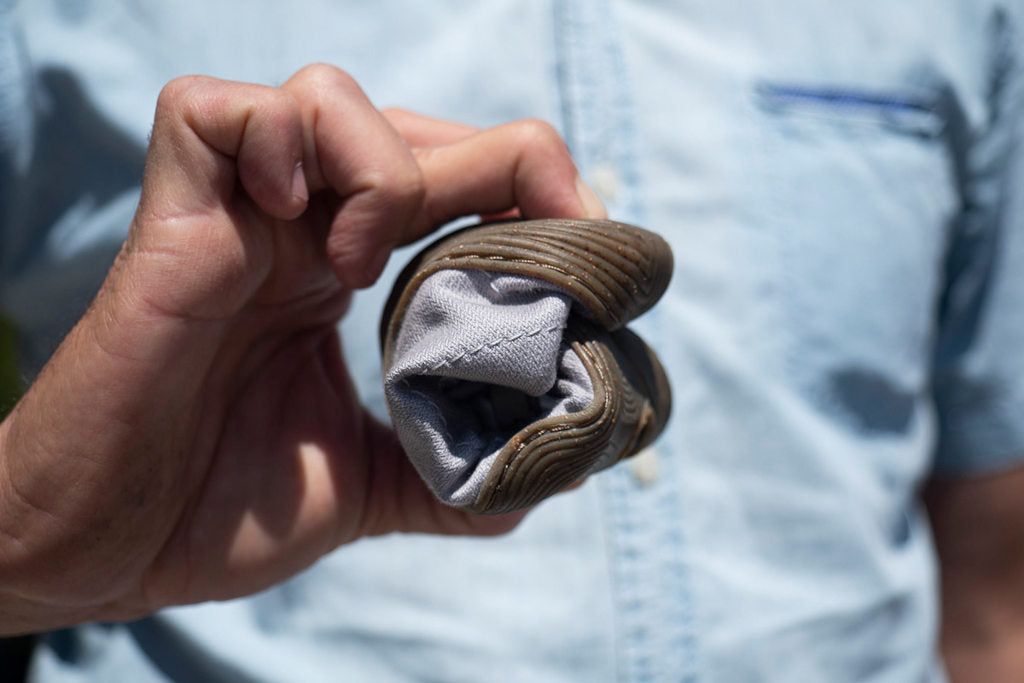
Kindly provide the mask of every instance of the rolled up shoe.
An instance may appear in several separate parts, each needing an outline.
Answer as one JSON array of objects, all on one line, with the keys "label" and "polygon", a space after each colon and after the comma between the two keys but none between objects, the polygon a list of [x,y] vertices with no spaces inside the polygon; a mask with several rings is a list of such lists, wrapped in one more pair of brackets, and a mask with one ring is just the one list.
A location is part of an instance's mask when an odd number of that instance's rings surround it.
[{"label": "rolled up shoe", "polygon": [[646,447],[662,432],[671,409],[669,382],[653,351],[624,325],[651,307],[665,291],[672,273],[672,253],[663,238],[641,228],[608,220],[547,219],[484,224],[452,233],[429,245],[408,264],[396,282],[381,320],[385,393],[394,428],[412,463],[441,501],[473,512],[495,514],[525,508]]}]

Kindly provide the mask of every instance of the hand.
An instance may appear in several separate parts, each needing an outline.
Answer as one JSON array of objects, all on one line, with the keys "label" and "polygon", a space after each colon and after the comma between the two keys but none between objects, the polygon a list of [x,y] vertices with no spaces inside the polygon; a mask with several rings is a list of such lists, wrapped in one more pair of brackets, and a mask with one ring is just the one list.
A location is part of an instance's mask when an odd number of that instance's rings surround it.
[{"label": "hand", "polygon": [[[30,631],[83,621],[135,618],[163,606],[239,596],[262,589],[297,572],[331,549],[362,536],[400,531],[491,534],[509,530],[521,516],[474,517],[437,504],[404,456],[393,435],[362,409],[345,367],[335,327],[353,290],[376,279],[391,249],[421,237],[448,220],[465,214],[517,211],[528,217],[601,215],[600,205],[582,184],[564,145],[549,126],[522,121],[481,132],[395,110],[383,117],[346,73],[321,65],[304,68],[279,89],[192,76],[169,83],[159,99],[140,201],[128,238],[97,298],[0,430],[0,632]],[[351,344],[377,344],[373,330]]]}]

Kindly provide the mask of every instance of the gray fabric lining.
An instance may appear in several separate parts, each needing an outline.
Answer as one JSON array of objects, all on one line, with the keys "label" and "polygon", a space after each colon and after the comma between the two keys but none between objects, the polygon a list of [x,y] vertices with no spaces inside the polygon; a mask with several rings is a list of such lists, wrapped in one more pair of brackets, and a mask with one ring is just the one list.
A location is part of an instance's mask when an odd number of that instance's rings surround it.
[{"label": "gray fabric lining", "polygon": [[573,300],[555,286],[538,279],[472,270],[443,270],[427,278],[413,296],[396,337],[392,364],[383,380],[393,423],[406,452],[428,485],[445,502],[458,506],[473,503],[498,452],[519,429],[546,417],[577,412],[591,403],[594,390],[583,364],[562,340]]}]

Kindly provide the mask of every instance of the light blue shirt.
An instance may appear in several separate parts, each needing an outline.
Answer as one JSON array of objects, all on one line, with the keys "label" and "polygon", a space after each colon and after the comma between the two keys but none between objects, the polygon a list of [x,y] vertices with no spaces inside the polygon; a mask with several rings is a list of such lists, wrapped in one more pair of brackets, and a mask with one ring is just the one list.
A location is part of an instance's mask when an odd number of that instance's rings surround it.
[{"label": "light blue shirt", "polygon": [[[1024,449],[1024,6],[991,0],[832,3],[744,1],[495,0],[488,2],[275,2],[0,0],[0,306],[24,331],[27,362],[38,367],[94,291],[131,218],[156,96],[165,81],[190,72],[274,84],[312,60],[349,69],[375,101],[482,126],[531,116],[555,123],[612,216],[660,232],[673,244],[677,271],[664,301],[635,325],[661,356],[674,383],[674,417],[656,447],[542,506],[508,537],[486,540],[397,535],[344,546],[292,580],[248,599],[174,609],[129,625],[93,625],[50,635],[32,665],[35,681],[614,681],[939,681],[936,561],[918,491],[931,472],[957,476],[1017,465]],[[384,415],[375,331],[384,296],[408,252],[394,256],[380,284],[361,296],[342,327],[348,354],[365,400]]]}]

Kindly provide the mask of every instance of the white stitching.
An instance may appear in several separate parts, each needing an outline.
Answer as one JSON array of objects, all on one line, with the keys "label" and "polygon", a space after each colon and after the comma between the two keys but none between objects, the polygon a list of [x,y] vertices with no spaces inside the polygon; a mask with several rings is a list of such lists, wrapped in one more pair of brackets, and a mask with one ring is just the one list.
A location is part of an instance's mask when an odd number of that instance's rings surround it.
[{"label": "white stitching", "polygon": [[430,371],[435,371],[443,367],[452,365],[468,356],[474,355],[486,349],[492,349],[504,343],[513,342],[522,339],[548,333],[559,332],[565,329],[566,325],[557,325],[546,328],[539,328],[530,332],[523,332],[513,336],[499,339],[491,342],[485,343],[473,349],[464,352],[452,358],[444,360],[430,368]]}]

